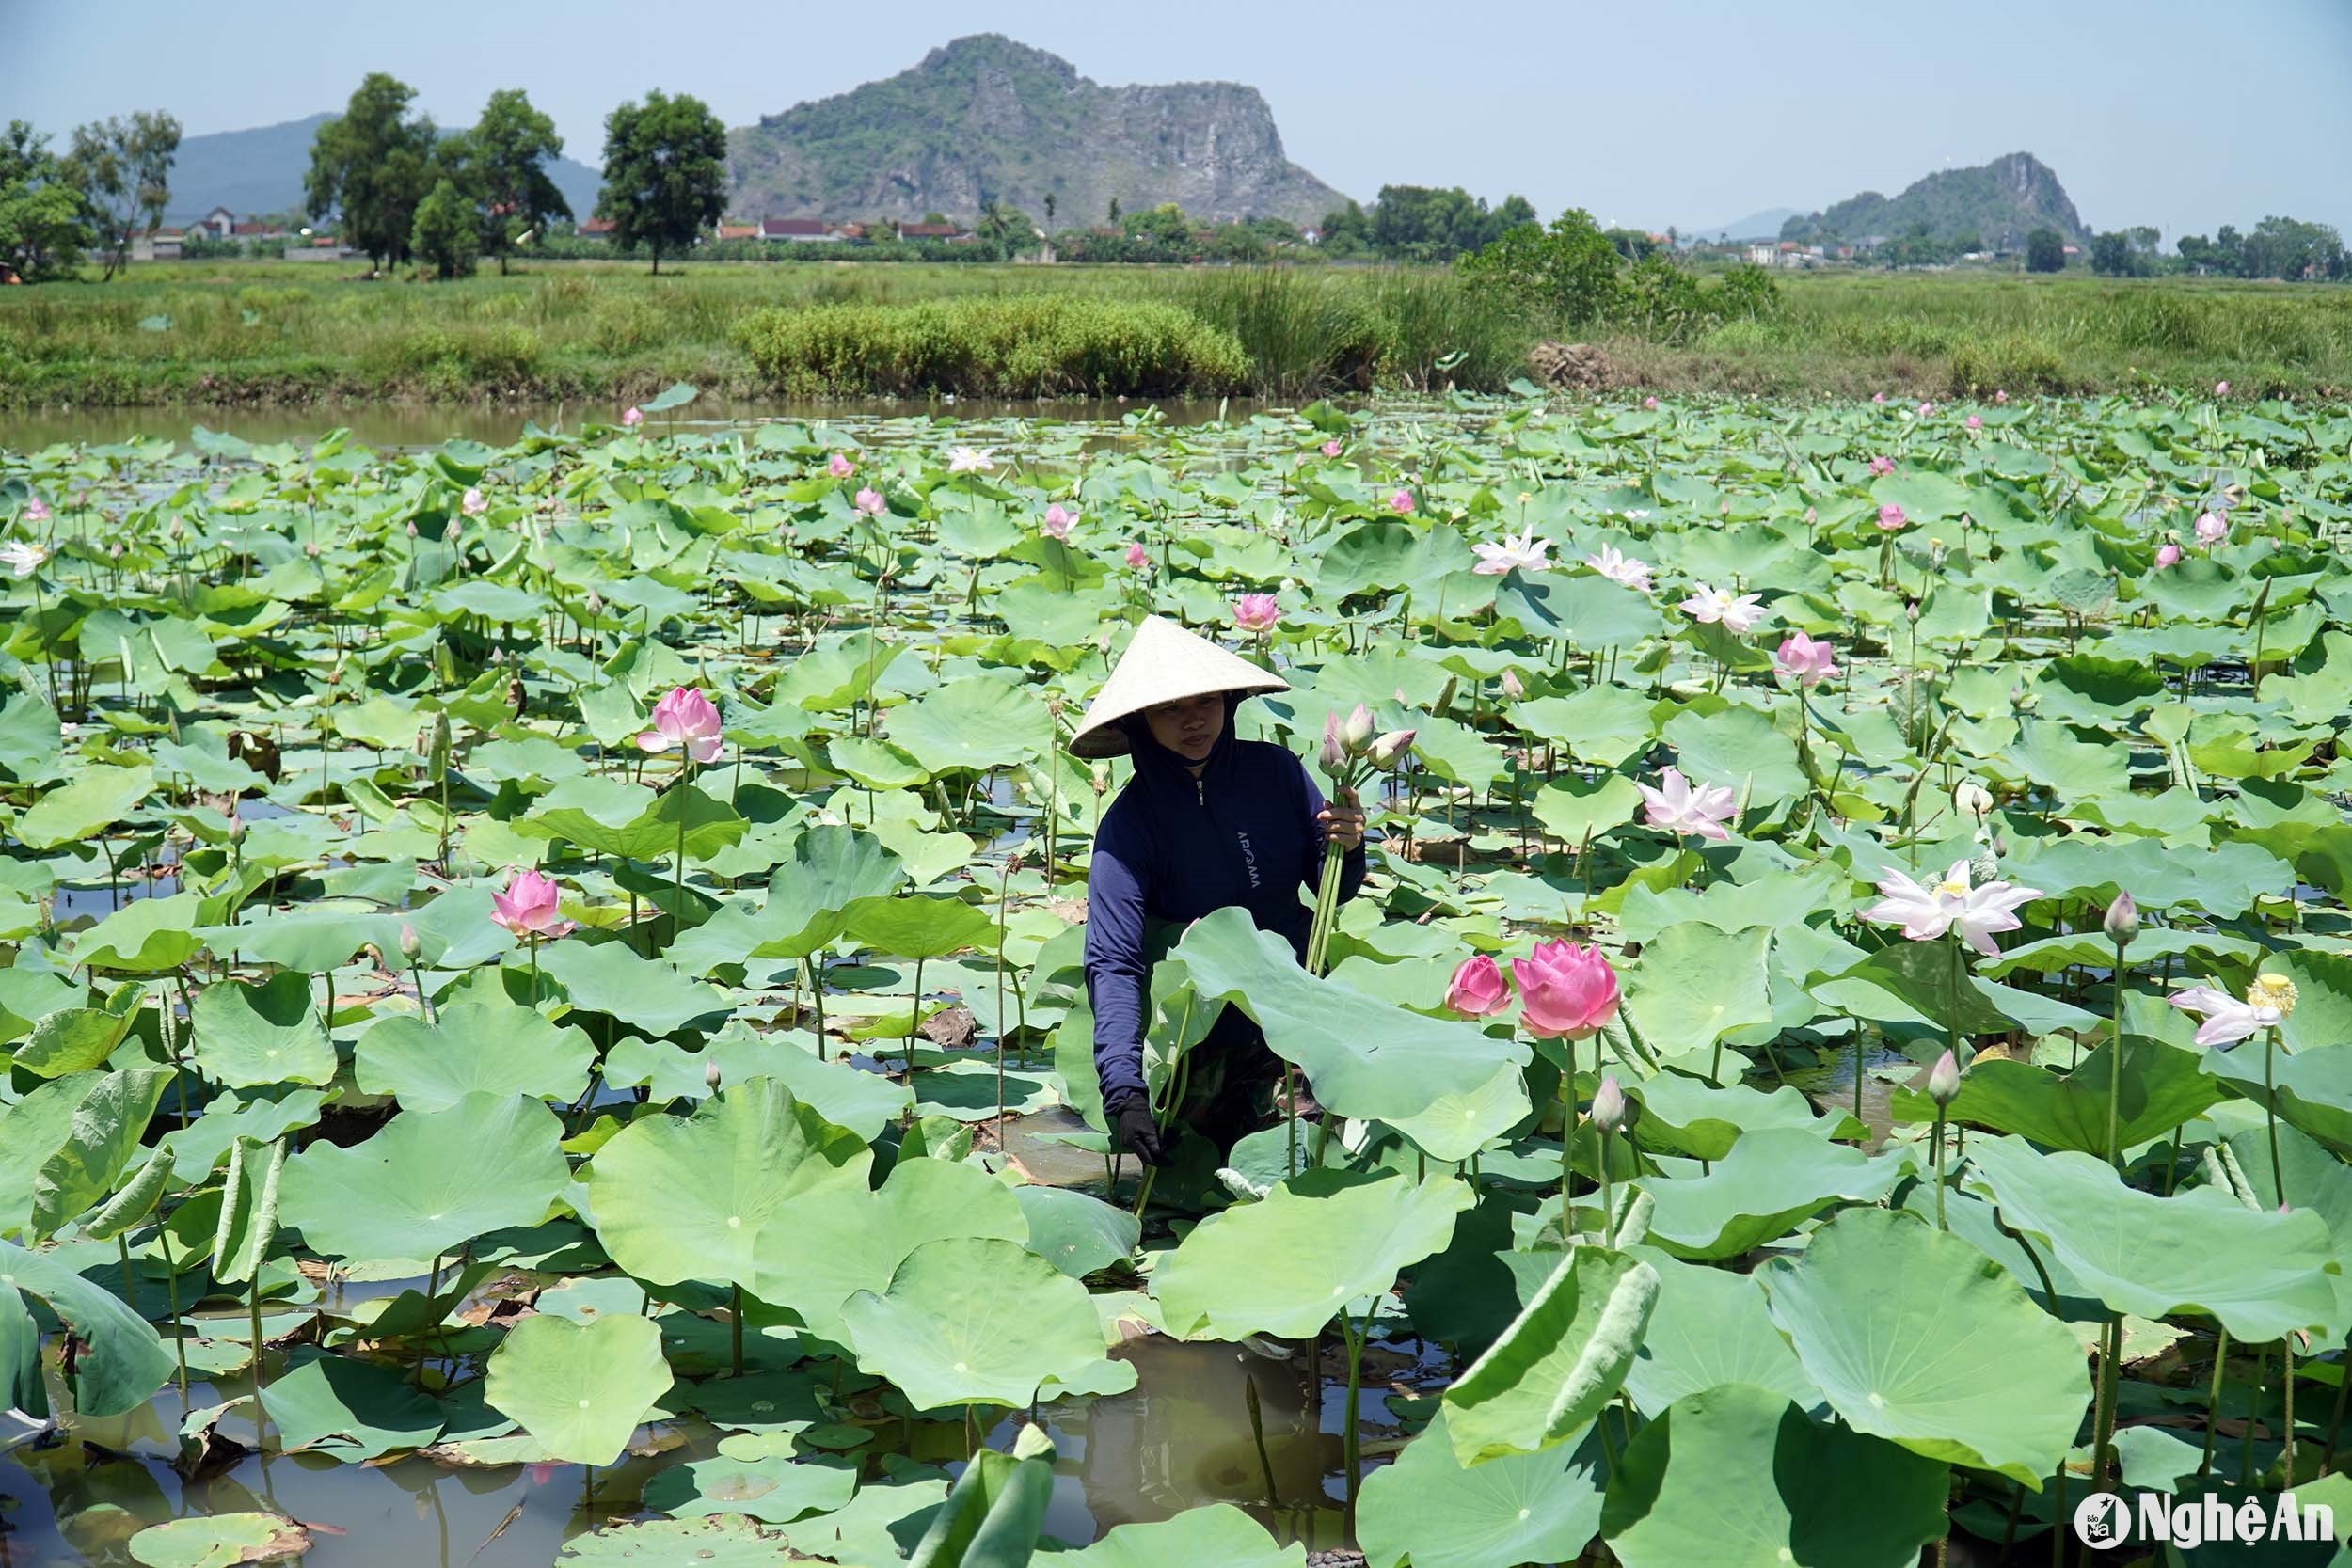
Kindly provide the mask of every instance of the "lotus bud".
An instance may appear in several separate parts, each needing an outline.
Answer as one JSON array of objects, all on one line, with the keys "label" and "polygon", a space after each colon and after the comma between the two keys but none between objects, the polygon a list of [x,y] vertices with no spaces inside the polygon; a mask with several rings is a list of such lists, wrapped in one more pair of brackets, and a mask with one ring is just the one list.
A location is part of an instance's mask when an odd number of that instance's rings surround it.
[{"label": "lotus bud", "polygon": [[314,560],[319,558],[321,554],[320,546],[314,542],[305,543],[303,547],[306,557]]},{"label": "lotus bud", "polygon": [[413,539],[419,537],[419,531],[415,523],[412,519],[405,526],[405,533],[407,537]]},{"label": "lotus bud", "polygon": [[714,1060],[707,1065],[704,1074],[704,1082],[708,1092],[714,1095],[719,1092],[722,1080],[720,1065]]},{"label": "lotus bud", "polygon": [[2274,972],[2259,973],[2246,993],[2246,999],[2250,1006],[2275,1009],[2281,1021],[2291,1015],[2298,1001],[2298,990],[2287,975]]},{"label": "lotus bud", "polygon": [[232,844],[240,842],[246,833],[247,825],[241,816],[232,810],[228,816],[227,835]]},{"label": "lotus bud", "polygon": [[[1434,711],[1442,713],[1449,709],[1455,694],[1459,677],[1450,675],[1434,706]],[[1400,694],[1399,701],[1403,700]]]},{"label": "lotus bud", "polygon": [[413,968],[418,962],[421,955],[421,940],[413,926],[404,921],[399,931],[399,949],[405,963]]},{"label": "lotus bud", "polygon": [[1505,670],[1501,678],[1501,687],[1506,697],[1514,701],[1523,699],[1525,695],[1525,687],[1515,671]]},{"label": "lotus bud", "polygon": [[1090,780],[1092,791],[1099,799],[1109,790],[1111,780],[1111,772],[1107,763],[1099,761],[1093,765]]},{"label": "lotus bud", "polygon": [[1984,786],[1973,780],[1964,780],[1953,791],[1953,804],[1955,812],[1979,822],[1983,821],[1994,806],[1993,797]]},{"label": "lotus bud", "polygon": [[1948,1106],[1959,1091],[1961,1080],[1960,1069],[1952,1051],[1946,1049],[1930,1071],[1927,1085],[1929,1095],[1940,1108]]},{"label": "lotus bud", "polygon": [[2140,917],[2135,902],[2128,891],[2122,891],[2109,907],[2103,922],[2103,929],[2120,950],[2127,946],[2140,929]]},{"label": "lotus bud", "polygon": [[446,777],[452,758],[453,745],[452,728],[446,712],[437,715],[432,729],[428,767],[428,775],[432,782],[439,783]]},{"label": "lotus bud", "polygon": [[1344,771],[1349,757],[1343,725],[1336,712],[1327,713],[1322,739],[1318,752],[1318,764],[1327,774],[1337,777]]},{"label": "lotus bud", "polygon": [[1359,753],[1370,744],[1375,734],[1375,721],[1367,706],[1359,702],[1341,726],[1340,735],[1343,745],[1350,755]]},{"label": "lotus bud", "polygon": [[1915,599],[1908,599],[1905,606],[1905,613],[1908,622],[1915,626],[1919,618],[1920,612],[1919,602]]},{"label": "lotus bud", "polygon": [[1614,1075],[1610,1074],[1603,1077],[1594,1098],[1590,1111],[1590,1119],[1604,1136],[1613,1133],[1623,1126],[1626,1120],[1627,1101]]},{"label": "lotus bud", "polygon": [[600,616],[604,606],[600,594],[591,589],[586,595],[584,601],[584,608],[591,618]]},{"label": "lotus bud", "polygon": [[1380,771],[1391,771],[1400,767],[1407,755],[1416,733],[1413,728],[1385,733],[1373,742],[1368,752],[1370,759]]}]

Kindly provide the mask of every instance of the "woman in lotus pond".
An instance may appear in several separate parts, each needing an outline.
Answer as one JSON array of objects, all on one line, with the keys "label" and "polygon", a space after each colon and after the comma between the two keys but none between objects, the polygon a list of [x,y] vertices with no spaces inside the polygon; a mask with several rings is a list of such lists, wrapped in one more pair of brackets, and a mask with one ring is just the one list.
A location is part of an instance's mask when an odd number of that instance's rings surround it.
[{"label": "woman in lotus pond", "polygon": [[1163,1127],[1151,1103],[1143,1069],[1143,1037],[1151,1014],[1150,969],[1194,920],[1231,905],[1248,909],[1258,928],[1284,936],[1303,962],[1313,911],[1309,904],[1320,880],[1327,841],[1345,850],[1342,897],[1353,897],[1364,877],[1363,814],[1347,803],[1327,804],[1297,757],[1279,745],[1236,738],[1234,709],[1252,694],[1289,689],[1283,679],[1158,616],[1147,617],[1086,715],[1070,749],[1083,758],[1132,754],[1135,774],[1101,818],[1090,861],[1084,970],[1094,1020],[1094,1057],[1114,1143],[1150,1164],[1167,1164],[1182,1128],[1190,1126],[1223,1150],[1261,1123],[1282,1068],[1255,1022],[1238,1007],[1227,1006],[1191,1055],[1184,1100]]}]

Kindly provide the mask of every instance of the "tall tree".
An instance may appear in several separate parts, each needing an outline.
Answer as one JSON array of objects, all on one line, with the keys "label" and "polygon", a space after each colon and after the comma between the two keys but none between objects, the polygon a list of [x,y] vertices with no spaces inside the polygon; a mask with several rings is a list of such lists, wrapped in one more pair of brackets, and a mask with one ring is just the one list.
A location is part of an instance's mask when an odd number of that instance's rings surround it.
[{"label": "tall tree", "polygon": [[126,266],[135,235],[158,224],[169,198],[168,176],[182,135],[180,123],[168,113],[141,111],[126,119],[117,117],[77,127],[65,165],[101,230],[105,281]]},{"label": "tall tree", "polygon": [[2063,236],[2056,230],[2045,226],[2034,229],[2027,236],[2026,246],[2026,270],[2034,273],[2054,273],[2062,271],[2065,263]]},{"label": "tall tree", "polygon": [[410,243],[411,252],[444,281],[471,274],[481,244],[480,208],[453,178],[443,176],[417,208]]},{"label": "tall tree", "polygon": [[470,166],[483,206],[482,250],[497,258],[501,276],[519,235],[540,230],[550,218],[571,219],[572,211],[546,169],[546,163],[561,154],[564,144],[549,117],[534,108],[522,89],[500,89],[492,94],[470,135]]},{"label": "tall tree", "polygon": [[603,185],[596,214],[614,223],[613,242],[622,248],[644,244],[651,252],[656,275],[661,254],[685,251],[724,211],[727,188],[725,131],[703,101],[684,93],[671,98],[658,89],[648,93],[644,103],[626,103],[607,116]]},{"label": "tall tree", "polygon": [[436,179],[437,132],[430,118],[406,116],[415,90],[385,73],[369,73],[352,96],[342,116],[324,123],[315,135],[305,187],[307,211],[316,219],[340,211],[343,243],[367,254],[373,263],[398,262],[408,258],[416,208]]},{"label": "tall tree", "polygon": [[70,273],[78,255],[94,241],[85,201],[48,146],[48,137],[22,119],[10,121],[0,135],[0,263],[27,282]]}]

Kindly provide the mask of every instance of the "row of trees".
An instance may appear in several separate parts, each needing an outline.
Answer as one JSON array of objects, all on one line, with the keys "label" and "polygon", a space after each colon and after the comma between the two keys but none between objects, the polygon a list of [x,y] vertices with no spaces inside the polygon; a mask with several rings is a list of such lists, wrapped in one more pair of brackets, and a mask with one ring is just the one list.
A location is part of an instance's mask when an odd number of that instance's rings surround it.
[{"label": "row of trees", "polygon": [[1532,222],[1511,227],[1483,247],[1457,259],[1456,269],[1474,290],[1494,293],[1567,327],[1613,325],[1651,338],[1676,341],[1721,322],[1767,314],[1777,302],[1776,287],[1762,267],[1734,266],[1714,287],[1708,287],[1661,247],[1633,259],[1583,209],[1568,209],[1545,228]]},{"label": "row of trees", "polygon": [[181,138],[181,127],[169,114],[143,112],[75,127],[68,151],[53,152],[48,138],[24,120],[12,120],[0,136],[0,263],[28,281],[70,272],[91,251],[99,252],[107,279],[127,265],[135,236],[156,224],[169,197],[168,176]]},{"label": "row of trees", "polygon": [[1496,207],[1458,187],[1443,188],[1384,184],[1369,211],[1355,201],[1324,216],[1319,246],[1336,258],[1362,256],[1402,261],[1446,261],[1492,244],[1509,230],[1539,222],[1534,207],[1522,196],[1511,195]]}]

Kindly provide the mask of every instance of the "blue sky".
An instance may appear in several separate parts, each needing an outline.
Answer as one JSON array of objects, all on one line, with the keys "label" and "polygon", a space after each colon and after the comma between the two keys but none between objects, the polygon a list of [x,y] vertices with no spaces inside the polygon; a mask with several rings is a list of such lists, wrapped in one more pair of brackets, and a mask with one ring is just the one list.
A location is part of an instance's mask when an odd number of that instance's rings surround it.
[{"label": "blue sky", "polygon": [[1548,214],[1571,203],[1620,223],[1699,227],[1780,205],[1813,209],[1869,187],[1890,194],[1929,170],[2030,150],[2057,169],[2088,223],[2103,229],[2152,222],[2172,238],[2279,212],[2352,227],[2352,5],[2341,0],[1992,0],[1934,5],[1835,0],[1418,4],[1200,0],[1167,7],[921,0],[820,6],[788,0],[675,7],[606,0],[402,0],[391,6],[320,6],[313,0],[0,0],[0,113],[62,134],[75,121],[142,107],[168,107],[191,134],[291,119],[340,105],[366,70],[389,70],[420,89],[420,104],[446,123],[469,123],[490,89],[519,85],[556,119],[573,156],[596,164],[604,112],[650,87],[699,94],[732,125],[897,71],[954,35],[994,30],[1063,55],[1098,83],[1237,79],[1264,91],[1294,159],[1345,192],[1368,199],[1382,182],[1460,183],[1492,199],[1521,191]]}]

